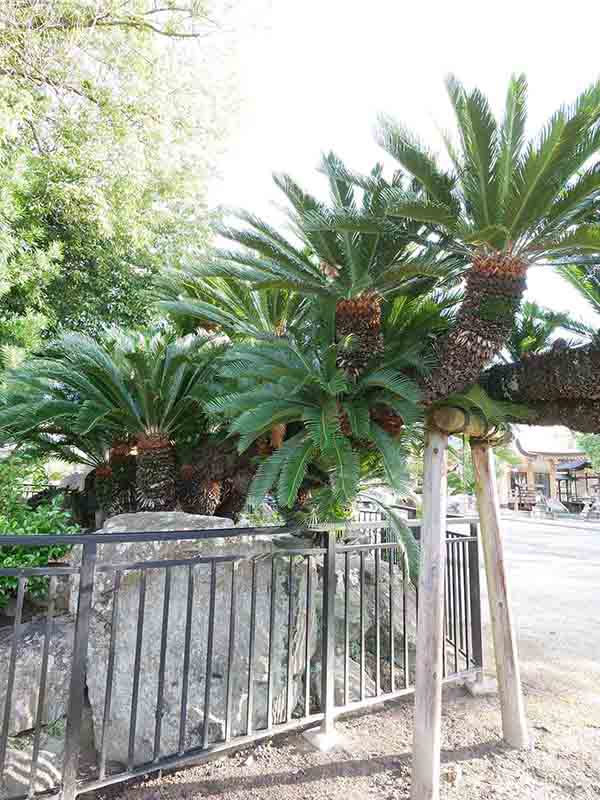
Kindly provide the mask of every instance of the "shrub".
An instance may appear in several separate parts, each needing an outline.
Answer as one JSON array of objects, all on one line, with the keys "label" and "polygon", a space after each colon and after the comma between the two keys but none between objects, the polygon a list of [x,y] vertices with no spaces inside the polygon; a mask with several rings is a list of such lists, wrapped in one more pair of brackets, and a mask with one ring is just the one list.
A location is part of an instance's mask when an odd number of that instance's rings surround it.
[{"label": "shrub", "polygon": [[[32,547],[12,546],[1,546],[2,535],[11,535],[76,533],[79,529],[73,523],[69,513],[62,509],[60,496],[49,502],[41,504],[34,509],[30,508],[24,498],[24,491],[27,486],[39,484],[46,478],[40,463],[20,456],[12,456],[0,462],[0,568],[16,568],[44,566],[64,555],[70,548],[64,546]],[[10,599],[17,589],[18,581],[17,577],[0,577],[0,608],[6,606]],[[28,580],[27,590],[30,595],[37,598],[44,597],[47,591],[48,579],[43,577],[33,577]]]}]

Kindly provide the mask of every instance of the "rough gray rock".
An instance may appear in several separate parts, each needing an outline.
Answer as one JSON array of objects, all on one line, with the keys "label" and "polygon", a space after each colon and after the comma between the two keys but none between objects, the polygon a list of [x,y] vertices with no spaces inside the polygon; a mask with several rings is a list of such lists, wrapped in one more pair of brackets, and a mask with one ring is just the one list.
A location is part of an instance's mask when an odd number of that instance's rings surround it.
[{"label": "rough gray rock", "polygon": [[[361,678],[360,664],[352,659],[348,659],[348,699],[350,703],[360,700]],[[344,669],[345,663],[343,654],[336,654],[335,679],[335,702],[337,706],[343,706],[345,701],[344,688]],[[321,665],[317,661],[311,675],[312,683],[312,693],[317,702],[321,703],[322,690]],[[376,696],[376,683],[365,670],[364,684],[365,698]]]},{"label": "rough gray rock", "polygon": [[[253,690],[253,728],[265,726],[269,659],[271,555],[279,550],[270,537],[240,537],[99,545],[88,657],[88,687],[97,745],[100,745],[112,622],[114,569],[103,570],[103,564],[121,565],[158,560],[237,556],[242,557],[236,568],[235,634],[233,639],[231,735],[246,731],[251,594],[253,561],[256,575],[256,631]],[[109,728],[106,739],[108,760],[124,763],[127,759],[134,676],[140,590],[140,570],[122,571],[115,636],[116,648]],[[139,693],[134,755],[136,764],[153,759],[157,707],[165,577],[164,568],[147,569],[139,680]],[[172,566],[167,630],[160,755],[178,752],[183,678],[183,661],[188,595],[188,566]],[[185,749],[202,745],[205,698],[211,564],[199,563],[193,567],[193,605]],[[231,562],[216,562],[215,619],[209,715],[209,742],[224,738],[228,669],[232,568]],[[288,582],[289,558],[276,558],[276,599],[274,611],[273,672],[273,706],[275,719],[282,719],[286,709],[287,645],[288,616],[290,609]],[[178,513],[144,513],[117,516],[107,521],[104,532],[186,530],[233,527],[231,520]],[[296,556],[292,561],[292,594],[291,703],[293,709],[302,691],[305,647],[306,563]],[[316,626],[313,619],[309,644],[311,656],[316,645]]]},{"label": "rough gray rock", "polygon": [[[17,650],[17,660],[9,729],[9,735],[13,736],[34,727],[36,719],[46,620],[37,620],[22,624]],[[56,721],[65,715],[67,709],[72,656],[74,624],[70,618],[55,618],[53,622],[49,648],[46,699],[43,718],[45,723]],[[4,709],[11,651],[14,638],[12,627],[0,630],[0,709]]]}]

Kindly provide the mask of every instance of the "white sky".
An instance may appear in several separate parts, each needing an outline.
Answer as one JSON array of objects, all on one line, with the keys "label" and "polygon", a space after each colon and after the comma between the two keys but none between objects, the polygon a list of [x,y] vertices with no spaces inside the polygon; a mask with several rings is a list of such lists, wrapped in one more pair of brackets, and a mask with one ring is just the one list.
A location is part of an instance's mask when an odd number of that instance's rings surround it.
[{"label": "white sky", "polygon": [[[500,114],[510,73],[524,71],[529,79],[529,130],[534,134],[561,102],[569,102],[600,74],[599,42],[600,4],[595,0],[571,0],[566,6],[550,0],[503,0],[499,3],[465,0],[407,2],[403,0],[272,0],[263,20],[254,19],[255,28],[240,40],[239,52],[242,107],[239,124],[220,167],[222,179],[212,190],[211,202],[247,208],[264,216],[275,215],[271,204],[280,200],[270,178],[272,171],[287,171],[317,193],[323,180],[314,173],[322,152],[332,148],[353,168],[367,170],[383,155],[372,139],[373,126],[378,112],[390,113],[414,130],[437,151],[444,149],[437,130],[452,127],[452,117],[442,80],[451,71],[468,85],[479,85]],[[595,317],[575,292],[547,269],[532,269],[528,275],[530,297],[555,309],[572,311],[591,322]]]}]

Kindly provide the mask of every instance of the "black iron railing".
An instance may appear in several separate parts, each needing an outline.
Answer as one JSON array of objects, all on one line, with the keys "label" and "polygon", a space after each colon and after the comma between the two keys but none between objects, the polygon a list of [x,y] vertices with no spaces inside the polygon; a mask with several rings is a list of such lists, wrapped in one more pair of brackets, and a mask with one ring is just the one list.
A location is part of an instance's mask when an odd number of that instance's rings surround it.
[{"label": "black iron railing", "polygon": [[[18,799],[54,792],[69,800],[78,794],[148,773],[197,761],[209,755],[284,732],[321,723],[326,732],[342,713],[413,692],[417,598],[398,542],[394,542],[382,518],[311,531],[312,540],[292,538],[285,529],[266,528],[67,536],[2,536],[2,544],[36,547],[51,544],[77,544],[79,552],[72,565],[0,570],[0,574],[19,578],[13,625],[0,631],[10,646],[7,674],[0,676],[0,780]],[[448,681],[482,669],[477,529],[474,519],[452,519],[452,527],[471,526],[466,533],[448,532],[444,672]],[[48,725],[49,663],[57,617],[57,584],[71,582],[73,631],[66,718],[63,736],[64,756],[49,766],[41,742]],[[49,578],[47,610],[41,623],[42,644],[35,698],[29,698],[36,711],[30,732],[15,734],[16,688],[23,665],[28,622],[24,618],[27,581],[35,575]],[[172,558],[150,557],[140,560],[126,553],[126,544],[153,545],[158,553],[162,542],[189,543]],[[88,695],[92,704],[96,758],[85,764],[82,741]],[[216,552],[197,555],[212,540],[222,540]],[[419,519],[406,521],[419,537]],[[252,552],[252,543],[261,541],[260,552]]]}]

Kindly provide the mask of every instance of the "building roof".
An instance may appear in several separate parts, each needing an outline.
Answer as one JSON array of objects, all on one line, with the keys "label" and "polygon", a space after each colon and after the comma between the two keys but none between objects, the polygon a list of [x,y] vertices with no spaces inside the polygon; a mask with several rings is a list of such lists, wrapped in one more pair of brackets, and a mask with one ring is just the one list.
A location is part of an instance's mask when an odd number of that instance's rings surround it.
[{"label": "building roof", "polygon": [[581,457],[570,461],[566,461],[560,462],[557,466],[557,471],[575,471],[586,468],[591,466],[591,462],[585,457]]},{"label": "building roof", "polygon": [[542,456],[564,457],[566,459],[574,460],[584,457],[584,452],[576,446],[574,433],[564,426],[537,426],[515,425],[513,429],[517,450],[523,455],[531,457]]}]

